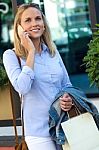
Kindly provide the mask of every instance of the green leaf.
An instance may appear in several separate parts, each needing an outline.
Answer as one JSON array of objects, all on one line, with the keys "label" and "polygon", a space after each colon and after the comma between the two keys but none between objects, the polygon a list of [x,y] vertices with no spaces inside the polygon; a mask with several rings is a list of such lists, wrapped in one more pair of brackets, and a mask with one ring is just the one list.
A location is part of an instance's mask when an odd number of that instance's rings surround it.
[{"label": "green leaf", "polygon": [[88,44],[88,50],[86,55],[83,60],[84,64],[86,67],[86,71],[88,74],[88,76],[90,80],[90,85],[91,87],[94,83],[99,89],[99,24],[96,24],[97,29],[98,30],[93,33],[92,41],[91,39],[90,42]]}]

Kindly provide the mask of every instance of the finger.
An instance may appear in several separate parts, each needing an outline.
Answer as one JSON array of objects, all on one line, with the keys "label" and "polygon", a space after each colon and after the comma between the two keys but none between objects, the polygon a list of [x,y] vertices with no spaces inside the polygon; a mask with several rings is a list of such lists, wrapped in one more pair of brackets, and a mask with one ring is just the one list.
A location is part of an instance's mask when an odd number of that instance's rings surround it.
[{"label": "finger", "polygon": [[66,101],[62,100],[61,99],[59,103],[62,104],[64,104],[65,106]]},{"label": "finger", "polygon": [[69,103],[65,104],[60,104],[60,107],[67,108],[72,107],[72,103]]},{"label": "finger", "polygon": [[68,112],[70,109],[61,108],[63,111]]},{"label": "finger", "polygon": [[70,110],[72,106],[68,106],[68,107],[61,106],[61,109],[65,111],[69,111]]},{"label": "finger", "polygon": [[72,105],[65,105],[67,106],[63,105],[59,105],[61,106],[61,108],[67,109],[71,108]]},{"label": "finger", "polygon": [[67,102],[61,101],[60,104],[60,106],[64,106],[64,107],[68,106],[72,106],[72,102]]},{"label": "finger", "polygon": [[24,34],[27,36],[31,35],[29,33],[25,31]]},{"label": "finger", "polygon": [[72,101],[71,97],[67,97],[69,98],[60,98],[60,102],[72,102]]},{"label": "finger", "polygon": [[28,33],[24,32],[21,36],[21,43],[22,45],[26,44],[29,40]]},{"label": "finger", "polygon": [[68,93],[64,93],[63,98],[69,97],[69,94]]}]

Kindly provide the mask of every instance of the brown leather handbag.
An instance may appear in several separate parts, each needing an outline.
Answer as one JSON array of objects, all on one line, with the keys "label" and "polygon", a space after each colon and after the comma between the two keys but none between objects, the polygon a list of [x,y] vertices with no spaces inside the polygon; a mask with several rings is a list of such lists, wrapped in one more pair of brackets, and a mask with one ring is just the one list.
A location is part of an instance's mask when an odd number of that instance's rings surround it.
[{"label": "brown leather handbag", "polygon": [[21,143],[16,145],[15,148],[15,150],[28,150],[27,144],[26,143],[24,139],[20,141],[22,142]]}]

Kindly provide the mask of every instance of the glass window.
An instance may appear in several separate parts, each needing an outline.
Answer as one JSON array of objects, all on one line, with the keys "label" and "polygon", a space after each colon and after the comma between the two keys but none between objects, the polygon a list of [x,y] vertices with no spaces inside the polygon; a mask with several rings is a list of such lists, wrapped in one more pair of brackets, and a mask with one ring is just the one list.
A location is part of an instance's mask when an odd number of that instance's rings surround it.
[{"label": "glass window", "polygon": [[[92,37],[91,24],[89,17],[89,11],[88,4],[88,0],[44,0],[45,12],[47,18],[51,29],[53,39],[56,44],[57,48],[59,51],[62,57],[64,63],[67,69],[70,76],[71,82],[72,82],[74,86],[76,86],[80,88],[88,94],[90,95],[92,93],[98,93],[98,91],[96,88],[92,87],[90,87],[90,83],[87,75],[85,72],[85,67],[83,64],[83,59],[87,52],[88,48],[88,44]],[[53,16],[51,12],[51,10],[53,12]]]},{"label": "glass window", "polygon": [[[53,40],[55,43],[59,51],[61,56],[70,76],[71,80],[74,85],[79,87],[83,89],[86,93],[97,93],[97,90],[93,88],[89,88],[90,83],[89,82],[87,75],[85,72],[85,67],[81,64],[83,64],[83,59],[88,49],[88,44],[92,36],[92,31],[91,33],[89,14],[88,4],[88,0],[25,0],[23,1],[27,3],[30,2],[34,2],[39,4],[44,12],[46,16],[50,26]],[[9,7],[7,12],[6,13],[6,14],[1,12],[0,15],[0,55],[5,50],[9,48],[13,47],[13,19],[14,17],[12,12],[11,1],[9,0],[5,0],[5,2],[8,6]],[[3,9],[5,9],[3,5]]]},{"label": "glass window", "polygon": [[12,48],[13,46],[13,21],[14,17],[12,11],[12,5],[10,0],[6,0],[1,3],[0,4],[0,53],[2,56],[3,51],[9,48]]},{"label": "glass window", "polygon": [[[69,73],[70,74],[75,74],[80,73],[85,71],[85,68],[81,66],[83,62],[81,61],[86,53],[88,47],[87,46],[88,43],[91,38],[92,33],[90,27],[90,23],[88,5],[88,1],[86,0],[57,0],[46,0],[48,1],[44,1],[45,8],[45,12],[47,19],[48,17],[49,24],[51,28],[53,40],[54,40],[60,53],[62,56],[64,63],[66,66]],[[53,16],[50,12],[50,8],[53,12]],[[71,62],[73,61],[74,63]]]}]

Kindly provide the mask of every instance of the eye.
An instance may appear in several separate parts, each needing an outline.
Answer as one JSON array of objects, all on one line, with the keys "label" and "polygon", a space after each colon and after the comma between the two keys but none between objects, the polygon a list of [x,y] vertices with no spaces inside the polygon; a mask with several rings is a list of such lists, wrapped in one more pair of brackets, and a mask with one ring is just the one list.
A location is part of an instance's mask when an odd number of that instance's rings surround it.
[{"label": "eye", "polygon": [[30,22],[31,20],[31,18],[28,18],[24,21],[26,22]]},{"label": "eye", "polygon": [[39,20],[43,19],[39,16],[38,16],[34,19]]}]

